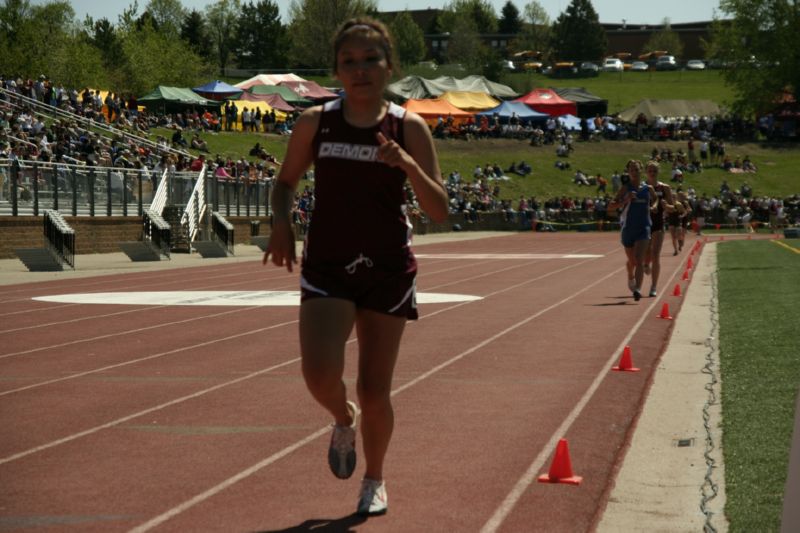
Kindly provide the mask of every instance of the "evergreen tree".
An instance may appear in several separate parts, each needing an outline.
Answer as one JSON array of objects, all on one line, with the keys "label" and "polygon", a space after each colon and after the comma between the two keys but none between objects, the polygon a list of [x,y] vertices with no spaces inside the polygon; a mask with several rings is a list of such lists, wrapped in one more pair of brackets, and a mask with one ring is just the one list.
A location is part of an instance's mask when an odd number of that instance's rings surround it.
[{"label": "evergreen tree", "polygon": [[213,55],[213,51],[210,40],[207,24],[202,14],[196,10],[192,10],[186,14],[181,24],[180,36],[189,46],[192,51],[206,60],[210,60]]},{"label": "evergreen tree", "polygon": [[287,63],[286,48],[287,42],[286,31],[280,20],[280,15],[278,5],[270,0],[261,0],[254,4],[250,2],[243,5],[238,19],[235,46],[235,54],[240,67],[254,69],[280,69],[285,68]]},{"label": "evergreen tree", "polygon": [[600,24],[597,13],[594,9],[590,0],[572,0],[565,12],[561,13],[553,25],[552,31],[551,44],[557,59],[570,60],[597,60],[605,55],[607,48],[607,40],[605,32]]},{"label": "evergreen tree", "polygon": [[413,65],[425,58],[426,50],[423,31],[412,18],[407,10],[398,14],[390,24],[390,30],[395,41],[395,47],[397,58],[401,65]]},{"label": "evergreen tree", "polygon": [[179,35],[181,26],[185,16],[185,10],[179,0],[150,0],[147,5],[145,11],[149,13],[153,20],[153,26],[169,37],[175,37]]},{"label": "evergreen tree", "polygon": [[498,30],[500,33],[516,35],[522,31],[522,22],[519,11],[515,5],[511,0],[508,0],[502,9],[498,26]]}]

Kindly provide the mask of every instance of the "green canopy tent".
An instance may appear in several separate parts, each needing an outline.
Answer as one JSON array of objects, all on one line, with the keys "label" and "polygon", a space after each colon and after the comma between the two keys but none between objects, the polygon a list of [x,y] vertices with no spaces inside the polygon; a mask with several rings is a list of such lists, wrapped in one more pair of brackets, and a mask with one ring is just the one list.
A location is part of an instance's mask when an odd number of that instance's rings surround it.
[{"label": "green canopy tent", "polygon": [[288,87],[275,85],[255,85],[248,89],[247,91],[254,95],[261,95],[278,94],[290,105],[298,107],[308,107],[314,104],[312,101],[300,96]]},{"label": "green canopy tent", "polygon": [[179,112],[184,111],[189,108],[208,108],[219,109],[221,102],[207,99],[199,95],[188,88],[183,88],[164,86],[159,86],[150,93],[138,99],[138,104],[144,106],[150,111],[159,111],[165,113]]}]

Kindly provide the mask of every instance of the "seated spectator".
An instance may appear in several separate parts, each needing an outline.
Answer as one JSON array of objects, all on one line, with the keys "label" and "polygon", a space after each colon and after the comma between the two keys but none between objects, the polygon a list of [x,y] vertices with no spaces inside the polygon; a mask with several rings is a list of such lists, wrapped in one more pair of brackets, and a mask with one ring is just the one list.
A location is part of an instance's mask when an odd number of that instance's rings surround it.
[{"label": "seated spectator", "polygon": [[192,138],[191,145],[191,149],[195,149],[200,151],[209,152],[207,142],[200,138],[199,134],[195,133]]},{"label": "seated spectator", "polygon": [[562,171],[565,170],[570,169],[570,163],[565,161],[556,161],[555,163],[555,167]]},{"label": "seated spectator", "polygon": [[603,175],[598,173],[596,178],[597,188],[597,192],[600,193],[604,193],[606,192],[607,180],[602,176]]},{"label": "seated spectator", "polygon": [[574,183],[580,186],[589,186],[590,182],[585,174],[579,169],[577,169],[573,179]]},{"label": "seated spectator", "polygon": [[192,161],[189,168],[191,171],[198,172],[202,169],[205,163],[205,154],[200,154],[197,158]]},{"label": "seated spectator", "polygon": [[569,155],[569,149],[565,142],[564,144],[563,141],[558,147],[556,150],[556,155],[559,157],[568,157]]},{"label": "seated spectator", "polygon": [[182,136],[182,127],[178,126],[172,136],[172,146],[175,147],[176,145],[182,147],[186,147],[188,143]]},{"label": "seated spectator", "polygon": [[749,155],[746,155],[742,161],[742,169],[747,172],[756,172],[756,168],[749,157]]}]

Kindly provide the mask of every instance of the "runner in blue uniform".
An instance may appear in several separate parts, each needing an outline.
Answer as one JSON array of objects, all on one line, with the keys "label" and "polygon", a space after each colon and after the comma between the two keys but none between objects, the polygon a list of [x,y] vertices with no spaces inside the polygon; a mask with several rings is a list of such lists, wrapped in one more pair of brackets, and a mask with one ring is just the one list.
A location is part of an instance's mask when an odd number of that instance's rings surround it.
[{"label": "runner in blue uniform", "polygon": [[[272,197],[274,217],[272,235],[263,261],[292,270],[295,261],[295,243],[290,214],[297,183],[312,163],[315,167],[315,206],[304,248],[301,280],[300,339],[303,375],[310,393],[335,418],[328,453],[328,464],[336,477],[348,479],[355,469],[356,423],[361,413],[361,432],[366,467],[356,511],[363,515],[383,514],[387,509],[387,496],[382,467],[395,422],[390,396],[393,373],[406,320],[416,318],[415,291],[416,262],[409,246],[411,225],[406,216],[405,184],[408,180],[422,209],[435,221],[444,221],[448,214],[448,201],[430,131],[422,118],[385,100],[383,94],[393,72],[393,46],[387,27],[372,18],[359,18],[345,22],[334,37],[334,72],[344,88],[345,98],[304,111],[295,125]],[[354,327],[358,338],[358,362],[357,395],[360,406],[347,399],[347,390],[342,379],[345,363],[345,345]]]},{"label": "runner in blue uniform", "polygon": [[634,278],[633,297],[638,302],[641,298],[641,290],[644,274],[644,261],[651,237],[651,209],[656,207],[658,198],[652,186],[641,182],[642,163],[637,160],[630,160],[627,164],[627,170],[630,178],[629,182],[621,187],[614,200],[608,206],[613,209],[622,209],[626,212],[621,234],[621,239],[629,265],[634,265]]}]

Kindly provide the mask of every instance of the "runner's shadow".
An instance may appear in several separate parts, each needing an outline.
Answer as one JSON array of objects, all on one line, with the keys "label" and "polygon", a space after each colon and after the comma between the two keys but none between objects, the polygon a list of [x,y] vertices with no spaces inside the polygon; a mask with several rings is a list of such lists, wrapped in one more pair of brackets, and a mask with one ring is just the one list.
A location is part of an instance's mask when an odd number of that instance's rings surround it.
[{"label": "runner's shadow", "polygon": [[259,533],[302,533],[306,532],[341,533],[353,533],[356,531],[352,527],[366,522],[367,518],[354,513],[337,519],[309,519],[298,525],[284,529],[278,530],[267,530],[256,532]]},{"label": "runner's shadow", "polygon": [[589,304],[587,305],[594,306],[622,306],[627,305],[628,301],[618,301],[620,302],[608,303]]}]

